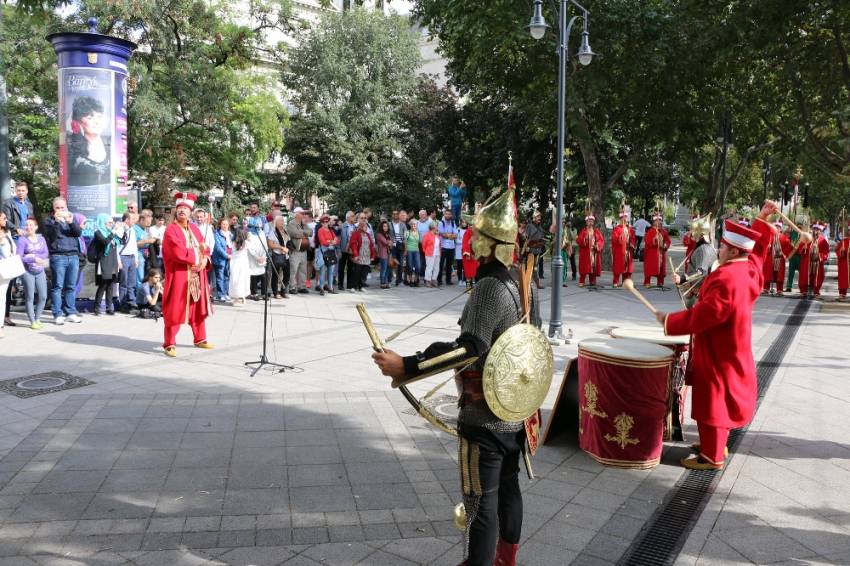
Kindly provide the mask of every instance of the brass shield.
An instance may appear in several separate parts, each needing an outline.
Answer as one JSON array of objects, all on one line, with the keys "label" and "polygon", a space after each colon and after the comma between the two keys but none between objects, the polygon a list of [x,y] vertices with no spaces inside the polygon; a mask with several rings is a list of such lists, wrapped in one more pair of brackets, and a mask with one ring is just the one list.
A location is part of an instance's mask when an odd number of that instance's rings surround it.
[{"label": "brass shield", "polygon": [[489,408],[499,419],[510,422],[519,422],[533,414],[542,404],[551,384],[554,362],[553,353],[547,338],[541,330],[529,324],[516,324],[503,333],[491,347],[484,368],[482,377],[484,396]]}]

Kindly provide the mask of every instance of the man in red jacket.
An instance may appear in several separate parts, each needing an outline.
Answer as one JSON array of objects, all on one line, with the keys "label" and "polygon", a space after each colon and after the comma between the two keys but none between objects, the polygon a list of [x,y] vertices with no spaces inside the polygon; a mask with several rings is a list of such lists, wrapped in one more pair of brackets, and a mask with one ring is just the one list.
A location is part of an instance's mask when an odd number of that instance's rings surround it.
[{"label": "man in red jacket", "polygon": [[848,287],[848,282],[850,282],[850,265],[848,265],[848,251],[850,251],[850,237],[846,228],[843,233],[841,241],[836,243],[835,250],[838,260],[838,276],[839,298],[846,299]]},{"label": "man in red jacket", "polygon": [[815,297],[819,297],[825,274],[824,266],[829,256],[829,243],[822,234],[824,226],[818,223],[813,223],[811,227],[812,231],[812,238],[811,242],[800,241],[797,248],[797,252],[801,259],[800,264],[800,273],[799,286],[801,295],[807,295],[813,293]]},{"label": "man in red jacket", "polygon": [[601,273],[601,257],[604,244],[604,239],[600,230],[595,227],[595,216],[591,215],[585,216],[586,227],[582,229],[578,236],[577,242],[579,249],[579,268],[580,280],[579,287],[584,287],[586,277],[589,277],[589,283],[592,287],[596,285],[596,279]]},{"label": "man in red jacket", "polygon": [[652,277],[656,277],[657,281],[659,287],[663,287],[666,274],[667,252],[671,244],[671,239],[668,232],[663,227],[663,218],[660,214],[656,214],[653,218],[653,227],[647,230],[644,241],[645,248],[644,259],[644,286],[649,289]]},{"label": "man in red jacket", "polygon": [[176,357],[176,335],[181,324],[190,324],[193,333],[194,345],[199,348],[210,349],[214,347],[206,341],[205,319],[211,312],[210,290],[206,271],[211,268],[209,261],[211,254],[199,229],[189,219],[197,196],[191,193],[176,193],[175,198],[175,219],[166,229],[163,237],[162,254],[166,274],[162,296],[162,308],[164,324],[164,349],[167,356]]},{"label": "man in red jacket", "polygon": [[620,214],[620,224],[614,228],[611,235],[612,257],[613,287],[620,287],[620,278],[622,275],[623,281],[631,279],[633,271],[633,260],[636,244],[636,238],[634,229],[628,225],[628,213],[623,210]]},{"label": "man in red jacket", "polygon": [[769,245],[770,250],[764,264],[764,283],[763,294],[768,294],[773,292],[772,287],[775,283],[775,292],[777,296],[783,296],[783,286],[785,279],[785,270],[786,254],[790,252],[791,245],[790,240],[786,235],[782,233],[783,226],[782,222],[775,222],[774,225],[778,230],[773,236]]},{"label": "man in red jacket", "polygon": [[719,266],[706,277],[701,289],[699,301],[690,309],[668,314],[659,311],[656,316],[668,335],[693,335],[692,358],[687,371],[687,383],[693,387],[692,417],[698,422],[700,444],[694,446],[699,455],[681,460],[684,467],[697,470],[722,469],[725,459],[726,445],[730,429],[746,425],[753,417],[757,395],[756,371],[752,351],[752,311],[762,289],[764,263],[774,231],[767,218],[779,208],[773,201],[766,201],[751,229],[727,219],[718,257]]}]

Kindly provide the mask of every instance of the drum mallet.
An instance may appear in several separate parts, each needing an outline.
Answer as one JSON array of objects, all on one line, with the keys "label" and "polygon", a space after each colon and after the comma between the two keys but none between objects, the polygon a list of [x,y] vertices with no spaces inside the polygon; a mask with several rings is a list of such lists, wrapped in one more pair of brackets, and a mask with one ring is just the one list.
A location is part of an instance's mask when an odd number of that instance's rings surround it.
[{"label": "drum mallet", "polygon": [[632,280],[630,279],[626,279],[623,284],[624,288],[629,291],[633,294],[654,314],[658,312],[656,308],[636,289]]},{"label": "drum mallet", "polygon": [[782,218],[791,228],[800,234],[802,240],[809,242],[813,240],[812,235],[808,232],[804,231],[799,227],[789,218],[783,213],[777,209],[776,214]]}]

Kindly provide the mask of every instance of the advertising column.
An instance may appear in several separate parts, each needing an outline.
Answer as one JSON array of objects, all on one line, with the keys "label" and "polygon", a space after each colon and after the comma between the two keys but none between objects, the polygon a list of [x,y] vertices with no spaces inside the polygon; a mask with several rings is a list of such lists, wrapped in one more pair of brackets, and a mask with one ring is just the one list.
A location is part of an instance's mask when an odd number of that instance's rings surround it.
[{"label": "advertising column", "polygon": [[60,194],[67,200],[70,211],[93,218],[101,212],[115,216],[126,211],[128,170],[127,159],[127,92],[129,59],[136,47],[132,42],[96,33],[97,20],[93,18],[88,21],[89,33],[58,33],[48,36],[57,54],[59,72],[58,76],[59,96],[58,114],[59,126],[59,168]]}]

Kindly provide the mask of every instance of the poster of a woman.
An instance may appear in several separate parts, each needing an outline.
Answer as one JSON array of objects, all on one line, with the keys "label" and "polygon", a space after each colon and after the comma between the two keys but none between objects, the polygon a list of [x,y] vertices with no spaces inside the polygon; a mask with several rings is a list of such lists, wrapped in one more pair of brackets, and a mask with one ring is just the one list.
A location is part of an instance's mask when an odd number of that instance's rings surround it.
[{"label": "poster of a woman", "polygon": [[100,100],[88,95],[73,99],[70,126],[70,133],[67,138],[68,142],[68,185],[73,186],[82,186],[105,185],[110,183],[111,167],[110,137],[101,135],[108,122],[104,112],[104,105]]}]

